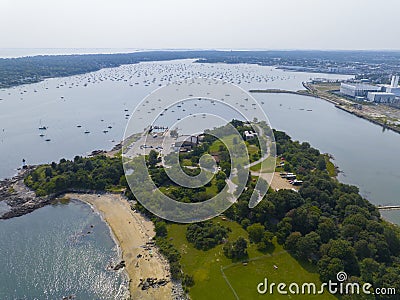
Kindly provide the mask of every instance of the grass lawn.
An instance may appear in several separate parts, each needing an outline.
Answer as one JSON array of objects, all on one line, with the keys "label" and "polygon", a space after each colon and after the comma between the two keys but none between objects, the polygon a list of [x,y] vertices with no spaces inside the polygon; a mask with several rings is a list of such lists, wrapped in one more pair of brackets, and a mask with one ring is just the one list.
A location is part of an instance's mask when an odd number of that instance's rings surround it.
[{"label": "grass lawn", "polygon": [[209,149],[210,154],[211,153],[214,153],[219,152],[219,147],[222,145],[227,145],[225,146],[229,149],[232,149],[233,145],[233,138],[238,136],[234,134],[233,134],[223,137],[224,144],[220,139],[219,141],[219,139],[213,142]]},{"label": "grass lawn", "polygon": [[[224,271],[227,278],[240,299],[281,299],[285,298],[296,299],[337,299],[328,293],[321,295],[282,295],[278,294],[275,287],[273,294],[267,293],[263,295],[259,294],[256,288],[258,283],[263,282],[266,277],[269,283],[278,283],[283,282],[288,285],[293,282],[297,283],[301,287],[301,283],[315,283],[318,291],[320,285],[319,276],[316,269],[313,265],[307,263],[301,264],[296,260],[279,245],[275,243],[275,248],[271,255],[265,255],[257,259],[248,262],[246,266],[240,263],[226,267]],[[279,269],[273,268],[275,264]]]},{"label": "grass lawn", "polygon": [[[208,251],[197,250],[187,241],[185,236],[187,225],[171,224],[173,225],[168,225],[168,237],[173,239],[170,242],[179,250],[182,256],[181,260],[182,270],[186,273],[194,276],[195,284],[190,290],[190,295],[193,300],[200,299],[234,299],[232,292],[222,276],[221,267],[232,263],[231,261],[225,257],[222,251],[222,244]],[[215,221],[220,221],[222,225],[233,228],[233,232],[230,233],[230,238],[236,239],[235,235],[240,235],[240,227],[237,223],[226,221],[222,221],[219,217]]]},{"label": "grass lawn", "polygon": [[249,154],[251,155],[258,152],[259,148],[255,145],[251,145],[246,142],[248,151]]},{"label": "grass lawn", "polygon": [[249,168],[252,171],[264,173],[269,172],[273,172],[275,171],[276,163],[276,159],[273,157],[268,157],[268,158],[261,162]]},{"label": "grass lawn", "polygon": [[216,195],[218,194],[218,189],[216,185],[216,178],[214,177],[211,181],[211,186],[207,187],[206,188],[206,192],[210,194],[215,196]]},{"label": "grass lawn", "polygon": [[192,161],[189,159],[183,159],[181,163],[181,166],[193,166]]},{"label": "grass lawn", "polygon": [[[212,145],[210,146],[209,151],[212,154],[218,153],[220,151],[219,148],[222,145],[226,145],[227,150],[228,149],[235,149],[236,146],[233,142],[234,137],[239,138],[234,134],[223,137],[223,142],[219,140],[214,141]],[[251,145],[246,142],[245,143],[247,149],[248,157],[244,157],[236,158],[235,161],[241,165],[245,165],[252,161],[252,154],[257,153],[258,151],[258,147],[254,145]],[[240,144],[240,139],[239,142]]]},{"label": "grass lawn", "polygon": [[331,161],[329,157],[329,155],[324,155],[325,160],[326,162],[326,166],[329,176],[334,177],[338,176],[337,175],[337,171],[334,164]]},{"label": "grass lawn", "polygon": [[[188,274],[193,275],[195,284],[190,290],[189,294],[193,300],[199,299],[216,300],[224,299],[225,300],[236,299],[232,291],[223,276],[221,268],[223,268],[225,275],[240,299],[280,299],[284,296],[264,295],[258,295],[257,290],[257,284],[266,277],[271,281],[278,282],[289,282],[294,281],[299,283],[308,282],[314,282],[319,285],[319,277],[315,270],[312,266],[308,265],[303,266],[293,258],[279,245],[275,243],[275,247],[271,253],[262,253],[257,250],[255,244],[249,244],[248,251],[250,261],[246,267],[241,263],[234,263],[223,255],[222,244],[208,251],[197,250],[187,241],[185,236],[187,225],[173,224],[168,226],[168,237],[170,241],[180,252],[182,256],[181,263],[183,271]],[[230,240],[235,240],[240,236],[248,238],[247,232],[236,222],[224,221],[218,216],[213,222],[218,222],[222,225],[231,228],[232,232],[228,235]],[[296,299],[308,299],[313,297],[305,296],[296,296],[292,295],[291,298]],[[332,296],[324,295],[324,299],[336,299]],[[278,270],[273,269],[273,265],[278,265]]]}]

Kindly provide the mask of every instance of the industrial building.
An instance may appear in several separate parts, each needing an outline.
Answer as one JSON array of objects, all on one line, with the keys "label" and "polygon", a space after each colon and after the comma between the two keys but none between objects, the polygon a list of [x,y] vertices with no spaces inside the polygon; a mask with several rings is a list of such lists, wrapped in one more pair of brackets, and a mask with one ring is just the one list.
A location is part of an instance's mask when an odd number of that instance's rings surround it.
[{"label": "industrial building", "polygon": [[340,92],[342,94],[353,98],[360,97],[366,98],[369,92],[380,92],[382,91],[382,87],[359,83],[341,83]]},{"label": "industrial building", "polygon": [[392,93],[382,92],[369,92],[367,97],[368,99],[368,101],[376,103],[394,103],[396,98],[396,95]]},{"label": "industrial building", "polygon": [[400,88],[398,84],[399,84],[399,76],[393,76],[392,78],[391,85],[385,88],[385,89],[387,93],[391,93],[395,94],[396,97],[400,97]]}]

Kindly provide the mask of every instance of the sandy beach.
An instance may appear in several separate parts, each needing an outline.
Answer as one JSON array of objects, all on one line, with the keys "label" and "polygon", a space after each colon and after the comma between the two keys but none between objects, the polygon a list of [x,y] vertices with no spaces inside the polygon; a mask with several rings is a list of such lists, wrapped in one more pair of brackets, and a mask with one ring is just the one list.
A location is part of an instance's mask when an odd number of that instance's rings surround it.
[{"label": "sandy beach", "polygon": [[153,278],[170,280],[169,266],[165,259],[160,255],[156,247],[150,245],[146,245],[155,235],[153,223],[145,218],[140,214],[131,210],[130,205],[126,199],[121,195],[117,194],[104,194],[100,195],[90,194],[65,194],[65,198],[80,200],[89,204],[102,215],[103,218],[111,228],[112,232],[122,251],[122,259],[126,264],[125,270],[128,274],[130,281],[129,287],[131,299],[171,299],[172,283],[170,282],[163,286],[155,287],[151,287],[146,290],[142,290],[140,285],[141,279]]}]

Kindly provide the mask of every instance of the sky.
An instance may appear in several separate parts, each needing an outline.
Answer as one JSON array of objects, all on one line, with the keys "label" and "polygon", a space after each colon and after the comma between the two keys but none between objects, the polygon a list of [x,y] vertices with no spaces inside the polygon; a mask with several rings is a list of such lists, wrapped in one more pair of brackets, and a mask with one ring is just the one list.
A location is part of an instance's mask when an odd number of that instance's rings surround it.
[{"label": "sky", "polygon": [[370,50],[375,49],[400,50],[399,23],[400,1],[395,0],[210,0],[25,0],[0,0],[0,48],[126,48],[149,49],[311,49]]}]

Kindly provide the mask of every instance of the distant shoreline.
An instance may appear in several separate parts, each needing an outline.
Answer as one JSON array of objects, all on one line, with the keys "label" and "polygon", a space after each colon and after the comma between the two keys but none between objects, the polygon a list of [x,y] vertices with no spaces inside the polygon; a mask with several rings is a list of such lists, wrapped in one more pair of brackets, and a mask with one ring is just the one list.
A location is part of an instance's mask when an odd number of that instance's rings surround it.
[{"label": "distant shoreline", "polygon": [[253,90],[249,90],[250,93],[258,93],[281,94],[291,94],[309,97],[315,98],[327,101],[335,105],[335,107],[346,112],[363,119],[368,121],[374,124],[382,127],[387,130],[390,130],[399,134],[400,134],[400,128],[393,127],[368,117],[364,115],[359,114],[347,108],[340,103],[330,99],[314,94],[310,93],[309,89],[307,84],[303,83],[303,85],[307,90],[293,91],[277,89],[271,89],[259,90],[261,89]]},{"label": "distant shoreline", "polygon": [[[90,73],[104,69],[143,62],[152,62],[167,61],[185,59],[195,59],[195,63],[214,63],[237,64],[253,64],[278,68],[286,71],[285,67],[293,65],[297,61],[297,57],[303,53],[309,53],[310,51],[300,51],[296,50],[290,51],[234,51],[212,50],[166,50],[147,50],[131,52],[109,53],[96,53],[40,55],[15,57],[11,58],[0,58],[0,88],[9,88],[26,84],[37,83],[49,78],[59,78]],[[324,65],[318,68],[299,70],[289,70],[295,72],[320,73],[326,73],[340,75],[355,75],[340,71],[333,72]],[[276,56],[278,56],[282,59],[277,63]],[[321,52],[315,51],[311,51],[313,52],[321,54]]]},{"label": "distant shoreline", "polygon": [[110,54],[131,53],[149,51],[145,49],[129,48],[0,48],[0,59],[11,59],[27,57],[42,56],[72,55],[82,55],[105,54]]}]

